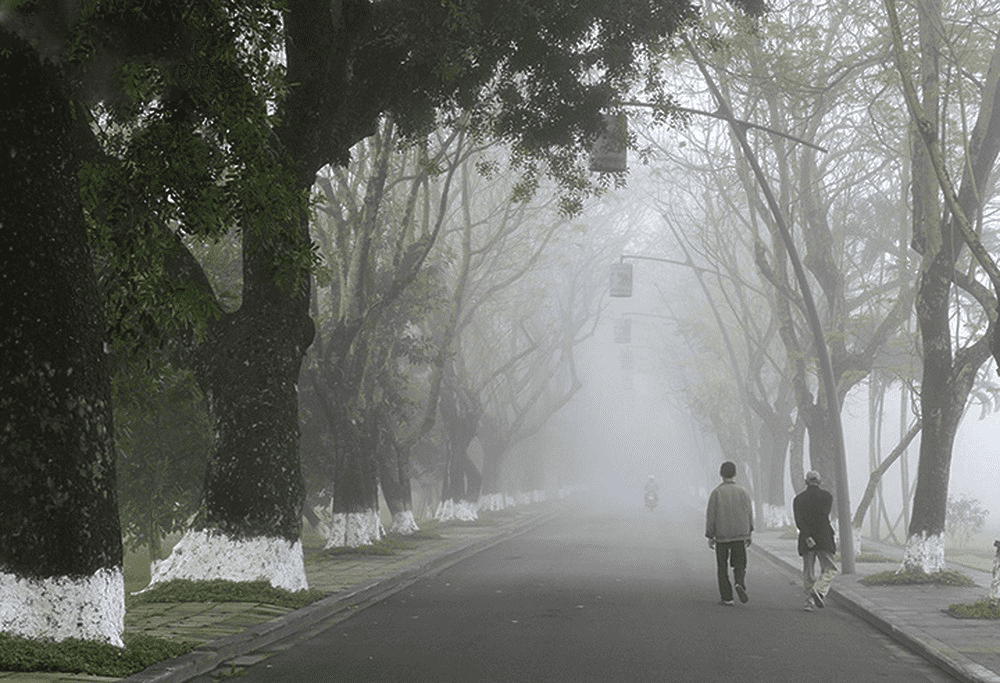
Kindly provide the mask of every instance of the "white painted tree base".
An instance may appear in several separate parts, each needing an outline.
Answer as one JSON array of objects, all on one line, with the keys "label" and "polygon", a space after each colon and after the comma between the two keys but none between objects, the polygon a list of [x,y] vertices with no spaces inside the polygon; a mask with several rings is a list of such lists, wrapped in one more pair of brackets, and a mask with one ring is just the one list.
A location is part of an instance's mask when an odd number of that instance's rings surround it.
[{"label": "white painted tree base", "polygon": [[764,503],[763,505],[764,529],[779,529],[793,524],[793,520],[789,514],[787,506],[780,506]]},{"label": "white painted tree base", "polygon": [[420,530],[416,522],[412,510],[405,510],[394,515],[392,524],[390,528],[390,533],[405,535],[411,535]]},{"label": "white painted tree base", "polygon": [[101,642],[123,647],[122,637],[125,611],[123,570],[117,569],[100,569],[89,577],[77,578],[59,577],[43,579],[21,579],[11,574],[0,573],[0,631],[29,638],[61,641],[71,638]]},{"label": "white painted tree base", "polygon": [[474,521],[478,519],[478,505],[464,500],[457,501],[450,499],[440,503],[435,514],[435,519],[440,522],[456,520],[463,521]]},{"label": "white painted tree base", "polygon": [[936,573],[946,569],[945,558],[945,543],[943,534],[927,535],[923,532],[919,535],[911,535],[907,540],[902,561],[901,570],[921,570],[927,573]]},{"label": "white painted tree base", "polygon": [[327,529],[325,549],[337,547],[349,547],[353,548],[372,544],[385,536],[385,532],[376,509],[353,513],[334,513]]},{"label": "white painted tree base", "polygon": [[259,537],[243,540],[234,540],[224,533],[214,530],[188,530],[174,548],[170,556],[158,564],[149,586],[177,579],[200,581],[215,580],[227,580],[236,582],[267,581],[274,587],[295,592],[309,588],[305,574],[301,541],[291,543],[287,540],[275,537]]},{"label": "white painted tree base", "polygon": [[992,578],[990,592],[988,597],[992,601],[996,602],[1000,601],[1000,551],[999,549],[994,560],[992,574]]},{"label": "white painted tree base", "polygon": [[478,503],[478,511],[492,511],[490,512],[502,511],[508,507],[514,506],[514,499],[501,493],[494,493],[482,495]]}]

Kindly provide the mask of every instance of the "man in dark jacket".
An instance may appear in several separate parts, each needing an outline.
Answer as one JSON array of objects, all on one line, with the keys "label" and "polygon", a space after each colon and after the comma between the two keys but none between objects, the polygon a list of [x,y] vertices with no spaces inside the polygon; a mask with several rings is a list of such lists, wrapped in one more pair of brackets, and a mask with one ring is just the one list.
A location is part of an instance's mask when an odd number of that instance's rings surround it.
[{"label": "man in dark jacket", "polygon": [[[733,606],[733,586],[742,603],[748,602],[746,586],[747,549],[750,545],[753,528],[753,512],[751,500],[746,490],[735,483],[736,465],[728,460],[721,465],[720,472],[723,481],[711,492],[706,510],[706,534],[709,546],[716,551],[718,585],[721,597],[720,605]],[[733,569],[733,583],[729,578],[729,564]]]},{"label": "man in dark jacket", "polygon": [[[806,598],[804,610],[813,611],[813,605],[822,608],[834,577],[839,571],[832,559],[836,549],[833,529],[829,519],[833,498],[831,493],[820,488],[821,476],[815,471],[811,471],[806,474],[805,481],[808,487],[793,499],[794,520],[799,531],[798,540],[798,553],[803,559],[803,585]],[[817,558],[820,565],[821,573],[818,579],[815,578],[814,569]]]}]

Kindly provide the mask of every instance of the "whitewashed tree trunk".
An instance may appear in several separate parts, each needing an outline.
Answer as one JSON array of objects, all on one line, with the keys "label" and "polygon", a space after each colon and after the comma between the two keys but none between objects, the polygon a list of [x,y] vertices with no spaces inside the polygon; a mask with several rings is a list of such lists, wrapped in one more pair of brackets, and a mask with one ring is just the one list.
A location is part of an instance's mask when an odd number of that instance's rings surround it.
[{"label": "whitewashed tree trunk", "polygon": [[767,503],[763,503],[763,528],[769,529],[782,528],[794,524],[789,513],[786,505],[778,506]]},{"label": "whitewashed tree trunk", "polygon": [[395,514],[390,529],[390,533],[405,535],[411,535],[419,531],[419,527],[416,522],[412,510],[405,510]]},{"label": "whitewashed tree trunk", "polygon": [[302,546],[300,541],[293,543],[278,537],[259,537],[241,540],[236,540],[219,531],[189,530],[174,548],[169,558],[159,563],[151,580],[150,586],[176,579],[197,580],[227,580],[237,582],[267,581],[274,587],[296,592],[308,588],[304,567]]},{"label": "whitewashed tree trunk", "polygon": [[72,638],[102,642],[123,647],[121,636],[124,629],[124,573],[118,569],[101,569],[89,577],[24,578],[19,578],[12,574],[0,573],[0,631],[28,638],[61,641]]},{"label": "whitewashed tree trunk", "polygon": [[449,499],[440,503],[435,514],[435,519],[440,522],[455,520],[464,521],[476,521],[478,518],[477,504],[462,500],[457,501]]},{"label": "whitewashed tree trunk", "polygon": [[503,493],[494,493],[481,496],[478,505],[478,509],[481,511],[489,511],[493,512],[505,510],[506,505],[506,499]]},{"label": "whitewashed tree trunk", "polygon": [[1000,602],[1000,541],[996,541],[995,543],[997,550],[993,565],[991,586],[988,598],[995,603]]},{"label": "whitewashed tree trunk", "polygon": [[918,535],[911,535],[907,540],[902,561],[901,571],[912,570],[921,570],[927,573],[934,573],[942,571],[946,568],[945,561],[945,547],[944,534],[927,535],[922,533]]},{"label": "whitewashed tree trunk", "polygon": [[371,545],[386,535],[377,510],[371,509],[363,512],[333,514],[326,543],[325,549],[336,547],[347,547],[354,548],[366,545]]}]

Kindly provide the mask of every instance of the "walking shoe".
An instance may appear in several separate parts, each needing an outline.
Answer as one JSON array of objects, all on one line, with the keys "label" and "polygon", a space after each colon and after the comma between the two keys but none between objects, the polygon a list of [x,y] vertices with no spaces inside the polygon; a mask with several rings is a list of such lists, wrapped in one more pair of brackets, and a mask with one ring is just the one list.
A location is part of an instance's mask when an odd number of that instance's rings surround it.
[{"label": "walking shoe", "polygon": [[821,594],[815,590],[811,590],[811,597],[816,606],[820,608],[824,608],[825,606],[824,600]]},{"label": "walking shoe", "polygon": [[804,611],[811,612],[815,610],[811,601],[807,601],[804,605],[803,607]]},{"label": "walking shoe", "polygon": [[744,586],[739,584],[735,584],[735,590],[741,602],[744,603],[748,602],[748,596],[746,590]]},{"label": "walking shoe", "polygon": [[716,604],[723,606],[734,606],[734,601],[732,600],[721,600]]}]

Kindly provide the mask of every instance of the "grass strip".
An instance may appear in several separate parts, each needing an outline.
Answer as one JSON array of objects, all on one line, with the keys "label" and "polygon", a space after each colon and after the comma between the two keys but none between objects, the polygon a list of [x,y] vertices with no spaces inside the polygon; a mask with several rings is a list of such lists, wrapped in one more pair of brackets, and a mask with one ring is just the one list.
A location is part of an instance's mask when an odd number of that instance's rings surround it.
[{"label": "grass strip", "polygon": [[863,578],[858,582],[867,586],[898,586],[921,585],[933,585],[943,587],[972,587],[976,586],[975,582],[961,572],[954,570],[945,570],[938,572],[928,573],[918,569],[908,569],[903,571],[891,570],[875,573]]},{"label": "grass strip", "polygon": [[967,619],[988,619],[993,620],[1000,619],[1000,601],[987,599],[983,599],[973,603],[957,604],[952,604],[944,611],[948,614],[956,618]]},{"label": "grass strip", "polygon": [[309,589],[295,592],[273,587],[268,581],[236,582],[223,580],[197,581],[177,579],[156,585],[144,592],[128,596],[126,606],[149,603],[200,602],[249,602],[264,603],[292,609],[298,609],[327,596],[326,592]]},{"label": "grass strip", "polygon": [[127,634],[123,635],[124,649],[110,644],[76,639],[69,639],[58,642],[31,639],[9,634],[0,634],[0,670],[15,672],[59,672],[97,676],[122,678],[138,672],[160,661],[182,655],[194,649],[199,644],[188,641],[174,641],[142,634]]}]

